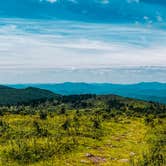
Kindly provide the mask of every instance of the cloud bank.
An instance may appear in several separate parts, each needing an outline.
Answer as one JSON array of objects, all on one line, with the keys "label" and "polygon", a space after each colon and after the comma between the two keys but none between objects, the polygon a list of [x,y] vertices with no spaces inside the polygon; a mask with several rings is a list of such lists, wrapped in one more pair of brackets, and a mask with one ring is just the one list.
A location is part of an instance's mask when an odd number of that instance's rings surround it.
[{"label": "cloud bank", "polygon": [[[166,61],[166,50],[165,46],[166,40],[166,32],[162,30],[158,30],[151,28],[146,29],[145,27],[139,26],[120,25],[122,26],[107,24],[98,24],[88,23],[85,25],[84,23],[63,21],[52,21],[44,23],[39,21],[16,20],[12,22],[11,20],[4,20],[3,24],[0,29],[0,67],[12,67],[47,68],[85,68],[89,67],[97,68],[113,66],[164,66]],[[103,29],[107,29],[107,31],[103,31]]]}]

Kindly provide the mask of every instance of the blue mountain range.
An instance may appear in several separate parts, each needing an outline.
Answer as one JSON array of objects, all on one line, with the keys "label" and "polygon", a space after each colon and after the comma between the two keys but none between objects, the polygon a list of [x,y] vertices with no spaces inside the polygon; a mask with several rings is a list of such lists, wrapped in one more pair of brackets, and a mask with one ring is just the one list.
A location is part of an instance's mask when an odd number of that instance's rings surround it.
[{"label": "blue mountain range", "polygon": [[125,85],[119,84],[99,83],[90,83],[92,84],[86,83],[75,83],[65,82],[67,83],[53,84],[23,84],[9,85],[12,87],[17,88],[21,88],[34,87],[48,90],[58,94],[66,95],[79,94],[100,94],[98,95],[105,94],[114,94],[122,96],[127,97],[145,100],[147,101],[151,101],[163,103],[166,103],[166,83],[151,82],[149,83],[144,82],[136,84],[131,84]]}]

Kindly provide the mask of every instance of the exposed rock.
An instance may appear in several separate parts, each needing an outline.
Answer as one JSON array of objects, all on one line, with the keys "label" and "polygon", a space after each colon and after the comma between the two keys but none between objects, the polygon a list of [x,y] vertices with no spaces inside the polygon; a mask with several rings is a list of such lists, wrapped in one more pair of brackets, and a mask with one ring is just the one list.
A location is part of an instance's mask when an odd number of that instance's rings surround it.
[{"label": "exposed rock", "polygon": [[104,145],[111,148],[116,147],[114,146],[110,143]]},{"label": "exposed rock", "polygon": [[137,155],[133,152],[130,152],[130,155],[131,157]]},{"label": "exposed rock", "polygon": [[82,160],[79,162],[84,163],[88,163],[88,161],[86,160]]},{"label": "exposed rock", "polygon": [[119,162],[125,163],[129,162],[129,159],[120,159]]},{"label": "exposed rock", "polygon": [[103,157],[98,156],[94,156],[94,155],[90,153],[86,153],[86,155],[85,156],[94,163],[102,163],[106,162],[106,159]]},{"label": "exposed rock", "polygon": [[106,162],[106,159],[103,157],[96,156],[88,158],[94,163],[102,163]]},{"label": "exposed rock", "polygon": [[110,157],[110,160],[114,161],[118,159],[116,158]]},{"label": "exposed rock", "polygon": [[119,142],[122,140],[120,139],[122,138],[118,137],[114,139]]},{"label": "exposed rock", "polygon": [[88,157],[94,157],[94,155],[90,153],[86,153],[85,156]]}]

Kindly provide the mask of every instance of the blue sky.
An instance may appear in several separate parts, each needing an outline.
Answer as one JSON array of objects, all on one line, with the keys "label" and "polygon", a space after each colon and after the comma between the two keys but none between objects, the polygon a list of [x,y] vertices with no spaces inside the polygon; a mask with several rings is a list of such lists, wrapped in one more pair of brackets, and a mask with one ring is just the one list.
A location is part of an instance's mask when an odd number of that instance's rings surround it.
[{"label": "blue sky", "polygon": [[164,0],[85,0],[8,0],[1,0],[0,9],[0,83],[28,83],[61,82],[69,81],[76,82],[102,82],[125,83],[130,83],[146,81],[155,81],[166,82],[166,26],[166,4]]}]

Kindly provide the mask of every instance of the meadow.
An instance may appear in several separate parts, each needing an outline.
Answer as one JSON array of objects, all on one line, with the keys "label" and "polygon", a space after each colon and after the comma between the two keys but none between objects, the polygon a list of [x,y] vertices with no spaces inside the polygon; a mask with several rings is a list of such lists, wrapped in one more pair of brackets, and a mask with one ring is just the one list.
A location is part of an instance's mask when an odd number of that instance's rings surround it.
[{"label": "meadow", "polygon": [[[165,166],[166,148],[166,119],[163,110],[165,110],[165,106],[152,103],[119,98],[107,97],[102,97],[86,96],[76,97],[77,96],[65,97],[61,101],[55,100],[31,105],[7,106],[0,107],[0,165],[5,166],[63,166],[67,165],[72,166],[96,165],[107,166]],[[152,112],[149,113],[141,112],[144,108],[151,108]],[[155,112],[156,109],[160,109],[160,114]]]}]

